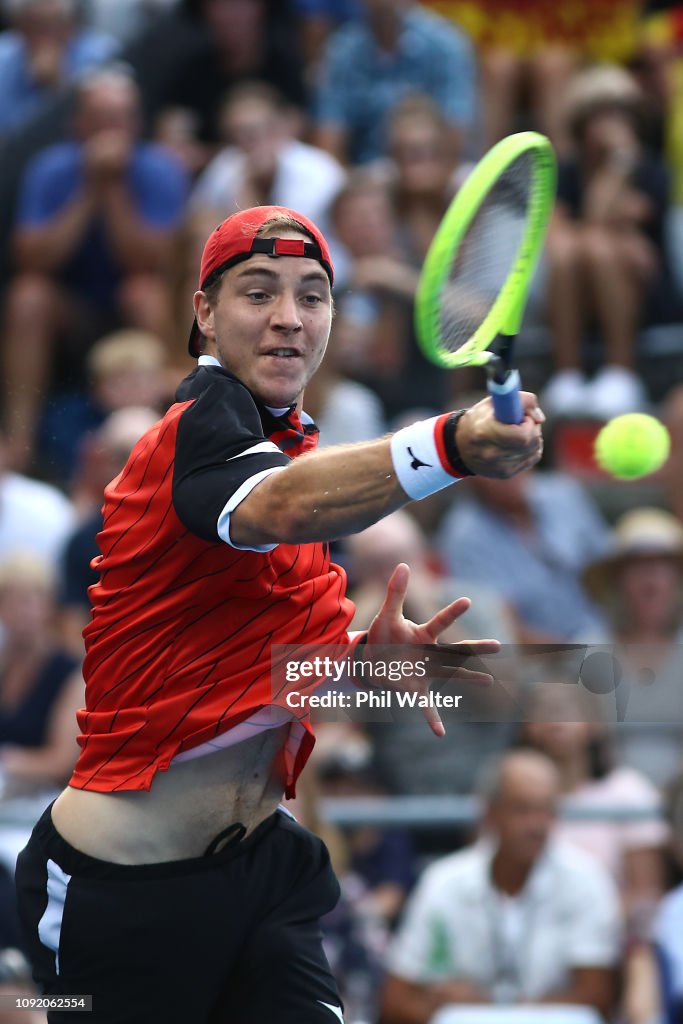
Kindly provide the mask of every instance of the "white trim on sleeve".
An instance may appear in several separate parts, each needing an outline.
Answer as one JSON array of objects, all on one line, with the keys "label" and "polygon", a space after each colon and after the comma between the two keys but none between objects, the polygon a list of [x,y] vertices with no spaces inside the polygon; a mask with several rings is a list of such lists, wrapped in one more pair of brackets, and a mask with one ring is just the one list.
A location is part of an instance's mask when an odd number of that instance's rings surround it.
[{"label": "white trim on sleeve", "polygon": [[237,550],[244,550],[265,553],[270,551],[277,547],[277,543],[273,544],[252,547],[238,544],[233,542],[230,537],[230,518],[231,514],[259,483],[271,474],[284,470],[288,466],[275,466],[255,474],[241,484],[229,499],[218,517],[217,530],[219,537],[226,543]]},{"label": "white trim on sleeve", "polygon": [[272,441],[266,440],[265,441],[259,442],[251,447],[230,457],[225,461],[232,461],[250,455],[260,453],[275,453],[282,454],[281,450]]}]

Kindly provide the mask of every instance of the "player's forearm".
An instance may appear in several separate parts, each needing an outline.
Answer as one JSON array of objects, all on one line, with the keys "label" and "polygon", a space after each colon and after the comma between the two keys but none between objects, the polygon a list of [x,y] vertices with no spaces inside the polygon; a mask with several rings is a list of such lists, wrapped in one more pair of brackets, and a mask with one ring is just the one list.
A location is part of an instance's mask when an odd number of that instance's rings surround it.
[{"label": "player's forearm", "polygon": [[411,500],[432,494],[470,472],[504,479],[536,464],[543,448],[540,427],[543,417],[532,394],[520,392],[526,417],[520,425],[505,425],[496,421],[489,398],[464,412],[447,414],[404,427],[390,438],[349,446],[339,446],[298,458],[282,472],[269,476],[256,486],[231,514],[231,542],[249,547],[281,543],[303,543],[325,540],[361,531]]},{"label": "player's forearm", "polygon": [[94,199],[89,190],[85,189],[64,209],[50,221],[43,225],[21,228],[17,234],[14,246],[16,264],[22,271],[51,272],[65,264],[82,240],[89,225],[95,209]]},{"label": "player's forearm", "polygon": [[255,488],[231,516],[231,535],[233,542],[244,545],[275,543],[303,543],[324,540],[360,531],[406,503],[409,499],[398,481],[392,460],[389,439],[359,445],[339,446],[297,458],[285,471],[271,475]]}]

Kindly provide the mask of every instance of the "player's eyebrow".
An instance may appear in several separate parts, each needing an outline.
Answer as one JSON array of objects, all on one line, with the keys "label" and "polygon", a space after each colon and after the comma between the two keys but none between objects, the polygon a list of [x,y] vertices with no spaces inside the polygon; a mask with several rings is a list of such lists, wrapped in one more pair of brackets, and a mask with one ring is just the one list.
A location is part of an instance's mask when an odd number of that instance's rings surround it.
[{"label": "player's eyebrow", "polygon": [[[238,271],[239,278],[252,277],[266,277],[273,280],[277,280],[280,276],[277,271],[267,267],[261,267],[251,266]],[[301,281],[306,283],[314,281],[326,282],[329,280],[322,268],[319,271],[315,270],[309,272],[302,276]]]}]

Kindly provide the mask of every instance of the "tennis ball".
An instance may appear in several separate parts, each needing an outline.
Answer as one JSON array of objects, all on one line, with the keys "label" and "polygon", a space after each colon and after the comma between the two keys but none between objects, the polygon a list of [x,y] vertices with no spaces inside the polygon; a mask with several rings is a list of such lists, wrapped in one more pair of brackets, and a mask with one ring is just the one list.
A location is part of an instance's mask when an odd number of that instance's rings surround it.
[{"label": "tennis ball", "polygon": [[599,466],[615,477],[626,480],[635,479],[648,475],[661,467],[667,459],[670,451],[670,439],[668,431],[660,421],[649,415],[638,413],[629,413],[614,418],[601,429],[595,441],[594,450],[595,459]]}]

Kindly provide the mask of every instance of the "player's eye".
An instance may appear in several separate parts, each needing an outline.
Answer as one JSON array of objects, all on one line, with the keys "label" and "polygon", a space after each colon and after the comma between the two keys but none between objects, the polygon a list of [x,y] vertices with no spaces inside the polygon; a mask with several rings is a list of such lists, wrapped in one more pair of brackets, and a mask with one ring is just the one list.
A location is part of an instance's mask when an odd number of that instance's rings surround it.
[{"label": "player's eye", "polygon": [[317,294],[312,293],[304,296],[303,298],[306,303],[314,306],[320,304],[322,301],[322,297]]},{"label": "player's eye", "polygon": [[261,290],[253,290],[247,293],[249,299],[255,302],[260,302],[264,301],[268,299],[268,293]]}]

